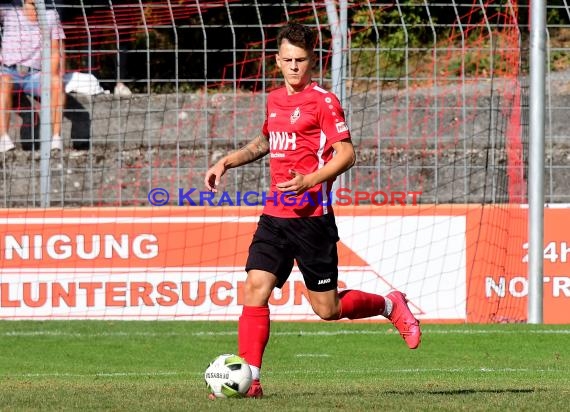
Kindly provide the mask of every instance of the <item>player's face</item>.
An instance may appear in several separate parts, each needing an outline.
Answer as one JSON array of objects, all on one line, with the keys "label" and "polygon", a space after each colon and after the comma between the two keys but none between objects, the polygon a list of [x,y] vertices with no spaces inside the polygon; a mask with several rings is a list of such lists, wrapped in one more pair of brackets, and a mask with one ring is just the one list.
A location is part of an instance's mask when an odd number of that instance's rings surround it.
[{"label": "player's face", "polygon": [[294,45],[285,39],[281,44],[276,59],[277,65],[280,69],[284,78],[286,86],[290,94],[302,91],[311,83],[313,62],[312,54],[308,51],[300,47]]}]

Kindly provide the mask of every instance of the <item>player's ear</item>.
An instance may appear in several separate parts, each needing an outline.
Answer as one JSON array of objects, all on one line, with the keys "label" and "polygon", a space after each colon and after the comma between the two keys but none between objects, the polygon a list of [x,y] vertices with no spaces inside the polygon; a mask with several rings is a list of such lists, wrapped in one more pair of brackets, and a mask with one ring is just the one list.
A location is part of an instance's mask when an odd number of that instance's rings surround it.
[{"label": "player's ear", "polygon": [[275,56],[277,67],[281,69],[281,60],[279,55],[278,52]]},{"label": "player's ear", "polygon": [[310,55],[310,65],[311,69],[315,69],[317,66],[317,58],[316,53],[312,52]]}]

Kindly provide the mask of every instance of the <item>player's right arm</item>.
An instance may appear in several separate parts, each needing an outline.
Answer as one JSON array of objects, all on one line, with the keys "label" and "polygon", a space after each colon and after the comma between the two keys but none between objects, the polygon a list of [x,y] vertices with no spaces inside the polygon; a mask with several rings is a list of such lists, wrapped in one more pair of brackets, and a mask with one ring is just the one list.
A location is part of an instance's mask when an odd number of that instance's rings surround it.
[{"label": "player's right arm", "polygon": [[269,151],[269,142],[267,137],[262,134],[261,133],[239,150],[232,152],[222,158],[212,167],[207,171],[204,181],[206,187],[209,191],[216,192],[221,178],[227,170],[233,168],[253,162],[265,156]]}]

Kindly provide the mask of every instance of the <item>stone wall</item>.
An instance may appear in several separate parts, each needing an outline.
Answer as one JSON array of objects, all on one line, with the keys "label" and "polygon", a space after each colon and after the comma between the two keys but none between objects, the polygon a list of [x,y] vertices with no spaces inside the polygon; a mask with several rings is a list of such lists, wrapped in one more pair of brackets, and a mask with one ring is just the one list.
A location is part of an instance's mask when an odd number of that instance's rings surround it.
[{"label": "stone wall", "polygon": [[[138,96],[118,100],[111,95],[69,96],[63,132],[66,148],[63,153],[53,153],[51,161],[51,204],[59,206],[98,205],[147,205],[146,194],[152,186],[189,187],[201,188],[205,169],[227,151],[240,146],[257,134],[262,121],[264,96],[245,93],[236,95],[198,94]],[[506,115],[512,103],[488,87],[462,97],[450,90],[416,92],[404,102],[396,93],[379,95],[354,93],[348,104],[351,115],[351,127],[359,161],[347,176],[347,182],[356,190],[375,190],[385,182],[392,182],[391,190],[422,189],[421,202],[508,202],[506,173],[507,157],[505,146]],[[0,156],[0,163],[3,167],[0,179],[0,201],[6,207],[34,206],[39,203],[39,156],[22,149],[22,140],[31,129],[22,125],[31,121],[15,114],[11,131],[19,149]],[[551,98],[551,110],[547,115],[546,180],[548,201],[570,202],[570,153],[566,125],[569,100],[564,93]],[[227,190],[265,190],[269,179],[262,161],[229,173],[225,183]],[[70,138],[77,142],[90,141],[89,151],[73,151]],[[426,115],[430,109],[446,115]],[[523,157],[528,142],[523,142]],[[402,110],[411,106],[418,110]],[[458,119],[467,119],[457,126]]]}]

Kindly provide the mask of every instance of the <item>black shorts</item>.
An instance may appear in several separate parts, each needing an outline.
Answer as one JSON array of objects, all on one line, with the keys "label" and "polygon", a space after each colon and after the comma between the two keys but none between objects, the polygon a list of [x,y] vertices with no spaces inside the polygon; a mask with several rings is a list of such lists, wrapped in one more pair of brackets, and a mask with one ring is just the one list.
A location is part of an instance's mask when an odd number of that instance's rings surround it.
[{"label": "black shorts", "polygon": [[334,214],[328,214],[323,216],[294,218],[280,218],[261,214],[258,226],[251,243],[245,271],[254,269],[266,271],[275,274],[278,279],[277,287],[281,288],[289,277],[295,260],[303,276],[307,289],[314,291],[326,291],[336,289],[338,282],[338,262],[337,243],[339,239]]}]

